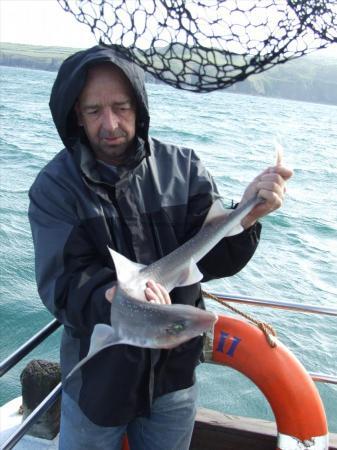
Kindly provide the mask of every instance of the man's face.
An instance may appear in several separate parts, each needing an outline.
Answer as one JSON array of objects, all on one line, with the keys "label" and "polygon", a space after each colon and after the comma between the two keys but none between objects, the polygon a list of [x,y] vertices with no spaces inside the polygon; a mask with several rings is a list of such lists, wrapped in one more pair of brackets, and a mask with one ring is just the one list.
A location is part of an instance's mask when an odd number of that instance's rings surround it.
[{"label": "man's face", "polygon": [[121,164],[125,161],[132,150],[132,144],[135,136],[136,128],[136,111],[134,94],[131,86],[128,80],[120,70],[111,64],[104,64],[89,69],[86,83],[79,97],[75,107],[79,125],[84,127],[86,135],[97,158],[107,163],[116,165]]}]

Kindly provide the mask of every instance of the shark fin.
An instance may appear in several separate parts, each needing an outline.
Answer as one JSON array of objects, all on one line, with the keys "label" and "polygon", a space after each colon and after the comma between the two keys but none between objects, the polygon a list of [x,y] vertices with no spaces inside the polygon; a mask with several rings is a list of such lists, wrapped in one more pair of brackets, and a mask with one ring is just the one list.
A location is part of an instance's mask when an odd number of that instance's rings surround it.
[{"label": "shark fin", "polygon": [[133,262],[124,256],[108,247],[108,249],[113,260],[117,274],[117,278],[120,283],[125,283],[136,276],[142,268],[147,267],[141,264]]},{"label": "shark fin", "polygon": [[191,259],[188,266],[187,266],[181,271],[179,279],[177,282],[176,286],[186,286],[191,285],[197,283],[202,280],[203,276],[203,275],[199,270],[197,265],[194,260],[195,259]]},{"label": "shark fin", "polygon": [[[209,223],[214,220],[221,217],[228,216],[231,214],[232,210],[230,209],[225,209],[223,206],[221,199],[217,199],[212,205],[201,228],[202,229]],[[239,225],[234,226],[230,231],[230,232],[226,234],[226,237],[232,236],[240,233],[244,230],[240,223]]]},{"label": "shark fin", "polygon": [[174,272],[173,274],[171,273],[164,275],[162,282],[169,293],[176,287],[188,286],[197,283],[202,280],[203,274],[199,271],[198,267],[193,258],[192,258],[178,273]]},{"label": "shark fin", "polygon": [[111,326],[104,324],[96,324],[91,337],[89,350],[87,356],[77,363],[71,371],[66,378],[67,379],[76,371],[86,363],[90,359],[96,354],[102,350],[110,346],[120,343],[120,340],[116,338],[116,335],[113,328]]}]

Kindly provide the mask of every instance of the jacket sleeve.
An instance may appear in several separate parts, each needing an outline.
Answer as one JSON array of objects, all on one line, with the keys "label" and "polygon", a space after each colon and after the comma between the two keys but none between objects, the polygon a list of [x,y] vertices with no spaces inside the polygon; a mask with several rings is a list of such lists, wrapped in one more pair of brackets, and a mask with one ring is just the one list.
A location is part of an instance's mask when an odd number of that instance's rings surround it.
[{"label": "jacket sleeve", "polygon": [[110,323],[110,304],[105,298],[105,290],[110,286],[115,277],[114,269],[105,265],[86,232],[85,227],[78,218],[72,193],[54,180],[40,175],[30,190],[29,195],[30,199],[29,216],[35,252],[35,267],[36,277],[39,294],[44,304],[55,317],[66,326],[72,328],[75,334],[90,334],[96,323]]},{"label": "jacket sleeve", "polygon": [[[204,276],[203,281],[208,281],[212,279],[225,277],[234,275],[238,272],[246,265],[253,255],[257,247],[259,241],[261,229],[261,223],[256,223],[255,225],[239,234],[234,236],[224,238],[197,264]],[[201,227],[213,202],[220,197],[218,190],[213,179],[202,164],[193,151],[191,161],[189,188],[189,200],[187,216],[185,241],[190,239]]]}]

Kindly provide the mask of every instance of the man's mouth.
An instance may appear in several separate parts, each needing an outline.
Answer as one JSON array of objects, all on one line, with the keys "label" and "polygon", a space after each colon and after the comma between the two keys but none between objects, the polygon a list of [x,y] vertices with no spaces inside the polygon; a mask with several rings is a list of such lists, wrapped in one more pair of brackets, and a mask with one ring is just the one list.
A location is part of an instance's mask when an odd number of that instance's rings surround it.
[{"label": "man's mouth", "polygon": [[103,140],[105,142],[109,143],[113,143],[117,141],[122,138],[124,138],[124,136],[113,136],[109,137],[105,137],[100,139]]},{"label": "man's mouth", "polygon": [[108,143],[112,143],[122,138],[124,138],[127,136],[125,132],[121,130],[116,130],[116,132],[112,133],[107,132],[102,130],[99,136],[100,139]]},{"label": "man's mouth", "polygon": [[122,132],[116,132],[115,134],[111,134],[103,133],[100,135],[100,139],[103,144],[110,145],[117,145],[121,143],[125,140],[127,136],[126,133]]}]

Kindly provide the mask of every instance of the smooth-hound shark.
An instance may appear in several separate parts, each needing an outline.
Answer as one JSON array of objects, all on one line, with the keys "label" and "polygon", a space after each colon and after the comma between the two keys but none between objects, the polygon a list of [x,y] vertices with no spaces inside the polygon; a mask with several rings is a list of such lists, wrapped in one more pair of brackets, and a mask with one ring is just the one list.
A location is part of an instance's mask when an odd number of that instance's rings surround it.
[{"label": "smooth-hound shark", "polygon": [[224,209],[220,198],[213,203],[202,227],[196,235],[172,252],[152,264],[145,266],[131,261],[115,251],[109,248],[116,270],[118,280],[115,284],[110,317],[111,325],[101,324],[96,325],[92,334],[88,355],[78,363],[70,373],[68,377],[94,355],[105,348],[117,344],[128,344],[141,347],[168,349],[172,348],[212,328],[217,318],[216,314],[192,306],[179,304],[165,305],[154,304],[146,301],[144,290],[149,279],[162,284],[169,292],[176,287],[187,286],[201,281],[203,276],[196,264],[224,237],[236,234],[242,230],[241,221],[262,199],[256,195],[250,200],[233,210]]}]

